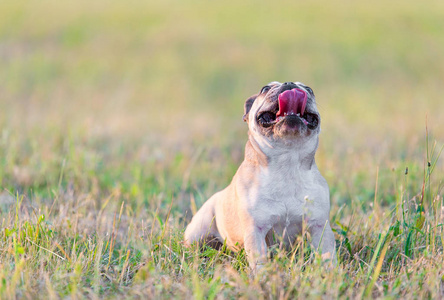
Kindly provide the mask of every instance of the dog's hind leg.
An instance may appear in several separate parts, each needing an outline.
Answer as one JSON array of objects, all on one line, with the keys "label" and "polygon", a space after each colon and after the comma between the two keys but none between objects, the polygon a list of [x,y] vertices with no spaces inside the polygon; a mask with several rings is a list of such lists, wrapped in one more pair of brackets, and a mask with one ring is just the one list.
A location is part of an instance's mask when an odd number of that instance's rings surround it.
[{"label": "dog's hind leg", "polygon": [[219,233],[217,227],[215,216],[215,197],[213,196],[201,207],[193,218],[191,222],[187,227],[184,234],[184,241],[186,246],[189,247],[193,242],[197,242],[201,245],[206,244],[214,248],[219,248],[222,244],[221,238]]}]

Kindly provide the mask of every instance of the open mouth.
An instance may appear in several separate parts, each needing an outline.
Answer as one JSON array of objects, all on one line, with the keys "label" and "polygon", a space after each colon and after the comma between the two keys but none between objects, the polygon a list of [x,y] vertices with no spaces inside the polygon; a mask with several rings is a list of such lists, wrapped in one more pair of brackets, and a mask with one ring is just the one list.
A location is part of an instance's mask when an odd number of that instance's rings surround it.
[{"label": "open mouth", "polygon": [[287,118],[298,118],[306,125],[311,129],[313,129],[317,127],[319,123],[319,118],[317,114],[307,112],[305,108],[307,103],[307,96],[306,92],[300,89],[294,88],[294,89],[285,91],[278,96],[278,100],[277,105],[274,110],[270,111],[266,111],[262,113],[258,116],[258,122],[264,127],[269,127]]}]

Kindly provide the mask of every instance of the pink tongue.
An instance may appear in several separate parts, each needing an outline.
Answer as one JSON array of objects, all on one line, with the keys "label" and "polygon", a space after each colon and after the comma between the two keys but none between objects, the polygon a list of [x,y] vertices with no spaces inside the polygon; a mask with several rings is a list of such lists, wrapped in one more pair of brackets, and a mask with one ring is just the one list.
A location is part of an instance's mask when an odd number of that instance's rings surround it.
[{"label": "pink tongue", "polygon": [[279,104],[279,110],[276,116],[296,115],[299,113],[301,117],[304,113],[307,102],[307,96],[306,92],[300,89],[295,88],[291,90],[288,90],[280,94],[278,98]]}]

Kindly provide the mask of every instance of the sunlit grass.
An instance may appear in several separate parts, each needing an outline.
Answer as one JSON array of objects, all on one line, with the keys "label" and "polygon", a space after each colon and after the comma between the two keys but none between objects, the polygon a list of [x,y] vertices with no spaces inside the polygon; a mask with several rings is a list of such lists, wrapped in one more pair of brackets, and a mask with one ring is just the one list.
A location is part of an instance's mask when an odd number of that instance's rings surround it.
[{"label": "sunlit grass", "polygon": [[[444,162],[439,157],[444,138],[443,98],[442,91],[444,40],[442,1],[420,2],[409,1],[354,3],[348,1],[274,2],[133,1],[17,2],[0,3],[0,298],[139,298],[322,298],[444,298],[443,240],[444,209],[442,197]],[[212,194],[227,185],[242,160],[247,128],[241,120],[244,100],[271,80],[304,82],[314,88],[322,118],[321,144],[316,157],[320,169],[329,183],[332,203],[331,220],[338,244],[339,266],[327,271],[308,243],[310,237],[304,233],[290,254],[273,248],[273,258],[259,277],[250,278],[244,253],[183,248],[182,233],[191,216],[193,205],[199,206]]]}]

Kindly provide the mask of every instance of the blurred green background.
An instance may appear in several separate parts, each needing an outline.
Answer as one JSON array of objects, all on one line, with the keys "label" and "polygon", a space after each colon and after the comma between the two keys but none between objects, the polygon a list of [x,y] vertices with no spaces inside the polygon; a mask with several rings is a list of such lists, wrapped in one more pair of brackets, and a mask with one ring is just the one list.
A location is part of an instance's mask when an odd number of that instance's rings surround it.
[{"label": "blurred green background", "polygon": [[[444,159],[438,155],[444,141],[444,1],[325,1],[194,1],[102,1],[16,1],[2,0],[0,10],[0,298],[37,298],[43,296],[81,298],[131,297],[204,299],[224,298],[368,298],[443,298],[442,245]],[[248,278],[245,256],[207,249],[203,253],[183,247],[183,231],[192,214],[208,197],[228,184],[242,160],[248,129],[242,118],[244,101],[268,82],[302,81],[314,90],[322,119],[321,143],[316,158],[319,169],[329,183],[331,198],[330,222],[335,233],[340,268],[329,273],[308,259],[303,235],[291,257],[279,254],[271,263],[263,284]]]},{"label": "blurred green background", "polygon": [[[364,199],[372,199],[377,167],[381,169],[381,177],[391,179],[385,188],[393,195],[397,188],[392,182],[403,176],[406,165],[417,170],[420,178],[426,154],[425,132],[427,119],[431,146],[435,138],[441,146],[444,139],[444,100],[442,94],[444,71],[444,1],[391,1],[361,2],[341,0],[337,1],[66,1],[5,1],[0,4],[0,93],[1,159],[0,184],[9,190],[49,191],[60,182],[63,187],[70,183],[82,191],[90,191],[97,184],[99,192],[122,186],[129,194],[130,202],[147,201],[162,191],[181,198],[187,209],[190,193],[199,197],[199,203],[228,183],[242,158],[248,129],[242,121],[244,100],[270,81],[300,81],[314,88],[322,119],[321,143],[316,159],[332,190],[334,203],[339,204],[364,194]],[[436,168],[442,175],[443,165],[441,161]]]}]

